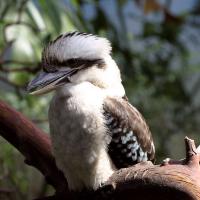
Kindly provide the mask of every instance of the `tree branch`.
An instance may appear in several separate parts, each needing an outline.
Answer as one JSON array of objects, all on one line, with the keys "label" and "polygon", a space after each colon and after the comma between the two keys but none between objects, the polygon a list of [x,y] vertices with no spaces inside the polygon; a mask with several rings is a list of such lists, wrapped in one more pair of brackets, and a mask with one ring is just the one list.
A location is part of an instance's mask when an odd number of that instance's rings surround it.
[{"label": "tree branch", "polygon": [[186,149],[186,159],[178,161],[167,159],[160,165],[154,165],[150,162],[141,163],[134,166],[116,171],[110,178],[105,185],[95,192],[89,191],[84,191],[80,193],[73,193],[68,191],[67,182],[62,173],[57,168],[51,152],[51,145],[49,137],[21,114],[10,107],[1,101],[0,102],[0,134],[20,151],[25,157],[25,161],[26,163],[35,167],[46,177],[47,182],[55,188],[56,192],[55,196],[41,198],[40,200],[84,199],[92,199],[96,200],[103,199],[127,200],[131,199],[144,200],[191,200],[200,200],[200,170],[199,163],[200,157],[195,146],[194,141],[186,137],[185,139]]},{"label": "tree branch", "polygon": [[11,108],[0,100],[0,133],[3,137],[20,151],[25,157],[25,163],[29,165],[33,166],[39,170],[45,177],[48,183],[52,185],[58,192],[63,190],[67,191],[67,184],[66,180],[61,172],[56,168],[55,161],[52,155],[51,150],[51,143],[48,135],[35,126],[32,122],[27,119],[20,113]]},{"label": "tree branch", "polygon": [[113,199],[131,199],[134,195],[134,198],[142,200],[145,199],[151,200],[160,199],[164,200],[173,199],[179,199],[184,200],[193,199],[200,199],[200,177],[199,156],[196,152],[196,148],[193,141],[186,137],[185,139],[186,147],[186,159],[179,162],[170,160],[166,163],[161,165],[153,165],[149,162],[143,163],[138,164],[130,168],[123,169],[113,174],[107,184],[114,185],[114,194],[111,194],[117,197]]}]

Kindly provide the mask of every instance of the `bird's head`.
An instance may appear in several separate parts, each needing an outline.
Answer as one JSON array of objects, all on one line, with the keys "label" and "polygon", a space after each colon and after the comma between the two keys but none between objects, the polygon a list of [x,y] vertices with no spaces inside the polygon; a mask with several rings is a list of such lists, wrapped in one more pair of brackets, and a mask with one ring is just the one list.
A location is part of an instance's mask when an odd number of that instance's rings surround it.
[{"label": "bird's head", "polygon": [[70,83],[73,84],[78,84],[85,81],[89,82],[100,88],[111,88],[117,87],[118,84],[121,85],[121,81],[120,72],[116,64],[110,55],[111,51],[111,47],[110,43],[107,39],[90,34],[77,32],[72,32],[61,35],[53,41],[48,44],[44,49],[42,55],[42,63],[43,71],[39,74],[29,83],[28,87],[28,91],[34,94],[43,94],[56,89],[62,86]]}]

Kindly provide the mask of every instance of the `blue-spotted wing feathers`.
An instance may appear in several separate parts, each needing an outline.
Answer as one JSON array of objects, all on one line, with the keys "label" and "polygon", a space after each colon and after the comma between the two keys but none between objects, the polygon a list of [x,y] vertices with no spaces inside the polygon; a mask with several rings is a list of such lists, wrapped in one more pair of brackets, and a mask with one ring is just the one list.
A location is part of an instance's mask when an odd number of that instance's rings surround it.
[{"label": "blue-spotted wing feathers", "polygon": [[108,151],[111,159],[117,168],[127,167],[134,164],[144,161],[149,160],[153,160],[155,152],[152,137],[148,127],[144,119],[141,115],[128,101],[121,98],[107,98],[104,103],[104,108],[105,124],[108,129],[110,135],[112,139],[108,147]]}]

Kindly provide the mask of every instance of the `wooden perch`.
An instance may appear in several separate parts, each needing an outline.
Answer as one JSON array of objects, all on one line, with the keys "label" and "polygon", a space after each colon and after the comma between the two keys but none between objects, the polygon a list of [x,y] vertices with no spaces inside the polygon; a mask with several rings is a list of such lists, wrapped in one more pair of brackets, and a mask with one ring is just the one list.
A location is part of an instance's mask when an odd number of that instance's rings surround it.
[{"label": "wooden perch", "polygon": [[144,200],[151,200],[160,199],[165,200],[174,199],[181,200],[196,199],[200,199],[200,177],[199,156],[196,152],[196,148],[193,140],[186,137],[185,139],[186,147],[186,160],[180,161],[181,162],[174,161],[170,161],[165,162],[161,165],[154,165],[150,162],[143,163],[135,165],[135,166],[117,171],[109,180],[110,185],[114,185],[113,190],[116,197],[115,199],[132,199],[133,195],[135,199]]},{"label": "wooden perch", "polygon": [[49,136],[38,128],[30,121],[20,113],[10,107],[6,104],[0,100],[0,135],[2,136],[9,142],[14,146],[24,155],[25,159],[25,163],[34,167],[38,169],[45,177],[48,183],[52,185],[58,192],[63,191],[67,191],[67,183],[65,178],[63,174],[57,169],[54,158],[51,152],[51,142]]},{"label": "wooden perch", "polygon": [[102,199],[127,200],[131,199],[144,200],[200,200],[200,168],[199,164],[200,158],[195,146],[194,141],[186,137],[185,139],[186,149],[186,159],[179,161],[175,161],[167,159],[160,165],[154,165],[150,162],[141,163],[134,166],[116,171],[102,188],[94,192],[84,191],[80,193],[72,193],[68,191],[67,182],[62,173],[57,168],[51,152],[51,143],[49,137],[21,114],[10,107],[1,101],[0,102],[0,133],[3,137],[20,151],[25,157],[25,162],[30,165],[38,169],[45,177],[48,183],[54,187],[56,192],[54,196],[41,198],[41,200],[83,199],[91,199],[98,200]]}]

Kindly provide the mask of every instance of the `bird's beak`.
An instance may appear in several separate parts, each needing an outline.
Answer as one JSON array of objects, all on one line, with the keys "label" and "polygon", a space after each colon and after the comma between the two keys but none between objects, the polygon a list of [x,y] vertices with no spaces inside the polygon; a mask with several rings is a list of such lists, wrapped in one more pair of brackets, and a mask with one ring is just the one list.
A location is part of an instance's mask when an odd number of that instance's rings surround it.
[{"label": "bird's beak", "polygon": [[28,85],[27,89],[30,94],[38,95],[46,93],[52,90],[53,90],[59,86],[63,85],[69,82],[69,77],[75,73],[75,70],[73,69],[67,68],[66,70],[62,71],[58,71],[50,73],[46,72],[42,72],[35,77]]}]

